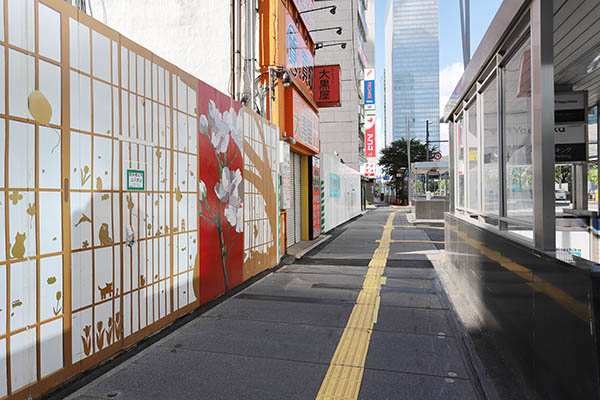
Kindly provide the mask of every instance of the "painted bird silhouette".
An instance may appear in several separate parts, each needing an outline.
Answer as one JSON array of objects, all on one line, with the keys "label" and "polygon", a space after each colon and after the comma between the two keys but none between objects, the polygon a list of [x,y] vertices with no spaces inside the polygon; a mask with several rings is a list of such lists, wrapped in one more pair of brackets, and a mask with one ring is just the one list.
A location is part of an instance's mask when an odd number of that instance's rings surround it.
[{"label": "painted bird silhouette", "polygon": [[82,214],[81,218],[79,220],[74,226],[77,227],[82,223],[87,222],[92,223],[91,219],[87,216],[84,214]]}]

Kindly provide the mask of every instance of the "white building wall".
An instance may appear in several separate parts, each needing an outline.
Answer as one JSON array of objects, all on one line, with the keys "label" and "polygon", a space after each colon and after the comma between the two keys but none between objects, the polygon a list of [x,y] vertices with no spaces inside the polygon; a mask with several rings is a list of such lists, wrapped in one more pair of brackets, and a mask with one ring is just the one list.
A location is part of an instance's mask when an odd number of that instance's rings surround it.
[{"label": "white building wall", "polygon": [[[321,154],[320,158],[321,162],[321,174],[323,182],[324,214],[323,218],[325,222],[323,231],[327,232],[355,217],[361,213],[361,190],[360,173],[344,164],[340,163],[337,157],[326,154]],[[339,190],[335,190],[336,182],[339,182]]]},{"label": "white building wall", "polygon": [[[365,157],[359,154],[359,149],[364,147],[364,139],[359,132],[359,116],[361,112],[363,100],[363,69],[358,42],[359,18],[358,9],[360,0],[348,0],[343,2],[337,1],[319,1],[318,7],[337,5],[337,13],[333,16],[326,10],[313,12],[313,17],[315,29],[342,27],[342,35],[337,35],[335,30],[313,33],[314,41],[326,44],[340,43],[345,42],[347,47],[343,50],[340,46],[326,47],[316,52],[315,63],[319,65],[339,64],[341,68],[341,108],[319,108],[321,144],[321,154],[335,155],[336,151],[345,164],[358,171],[361,163],[366,161]],[[365,17],[368,25],[367,40],[365,44],[365,52],[369,65],[374,65],[374,6],[375,0],[366,0]]]},{"label": "white building wall", "polygon": [[216,0],[91,0],[93,16],[154,53],[200,79],[224,93],[230,94],[231,62],[230,24],[231,6],[229,1]]}]

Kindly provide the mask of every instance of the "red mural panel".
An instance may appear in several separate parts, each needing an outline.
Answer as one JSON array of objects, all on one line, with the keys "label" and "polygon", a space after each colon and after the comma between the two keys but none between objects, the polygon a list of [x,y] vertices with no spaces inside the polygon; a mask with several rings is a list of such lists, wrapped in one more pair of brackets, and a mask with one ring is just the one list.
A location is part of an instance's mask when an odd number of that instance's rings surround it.
[{"label": "red mural panel", "polygon": [[198,170],[200,191],[199,195],[200,229],[198,276],[200,291],[197,295],[201,304],[223,293],[228,289],[240,284],[243,278],[243,210],[242,203],[244,194],[242,177],[243,165],[243,107],[229,97],[199,80],[198,95],[198,139],[199,163]]}]

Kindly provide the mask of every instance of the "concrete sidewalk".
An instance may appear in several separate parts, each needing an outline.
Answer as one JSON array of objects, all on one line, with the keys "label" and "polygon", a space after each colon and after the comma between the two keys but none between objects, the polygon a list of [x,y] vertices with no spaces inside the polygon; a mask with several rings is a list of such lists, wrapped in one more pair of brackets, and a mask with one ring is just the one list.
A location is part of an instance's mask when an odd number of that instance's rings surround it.
[{"label": "concrete sidewalk", "polygon": [[[444,236],[440,226],[429,225],[422,227],[409,224],[401,209],[389,207],[379,207],[333,233],[335,237],[313,250],[295,264],[283,267],[174,332],[71,395],[69,399],[301,399],[328,398],[325,381],[339,391],[341,387],[355,385],[356,391],[348,390],[342,398],[380,399],[447,399],[466,400],[483,398],[466,351],[457,329],[456,320],[432,264],[438,259]],[[353,326],[355,313],[362,303],[376,314],[372,320],[367,319],[370,329]],[[346,339],[355,332],[363,332],[369,339],[354,347]],[[346,369],[354,373],[359,382],[341,378],[335,371]],[[379,299],[374,304],[361,301],[365,294],[376,294]],[[382,277],[375,286],[368,282],[375,272]],[[376,266],[383,252],[385,268]]]}]

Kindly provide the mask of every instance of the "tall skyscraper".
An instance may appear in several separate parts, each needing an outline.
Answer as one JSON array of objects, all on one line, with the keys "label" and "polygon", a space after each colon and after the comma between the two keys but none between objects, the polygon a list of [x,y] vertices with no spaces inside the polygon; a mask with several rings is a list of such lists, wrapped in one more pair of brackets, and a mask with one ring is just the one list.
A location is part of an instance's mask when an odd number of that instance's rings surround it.
[{"label": "tall skyscraper", "polygon": [[407,126],[410,125],[410,136],[425,142],[427,121],[429,120],[430,141],[439,141],[439,0],[388,0],[385,31],[386,35],[386,130],[388,142],[407,137]]}]

